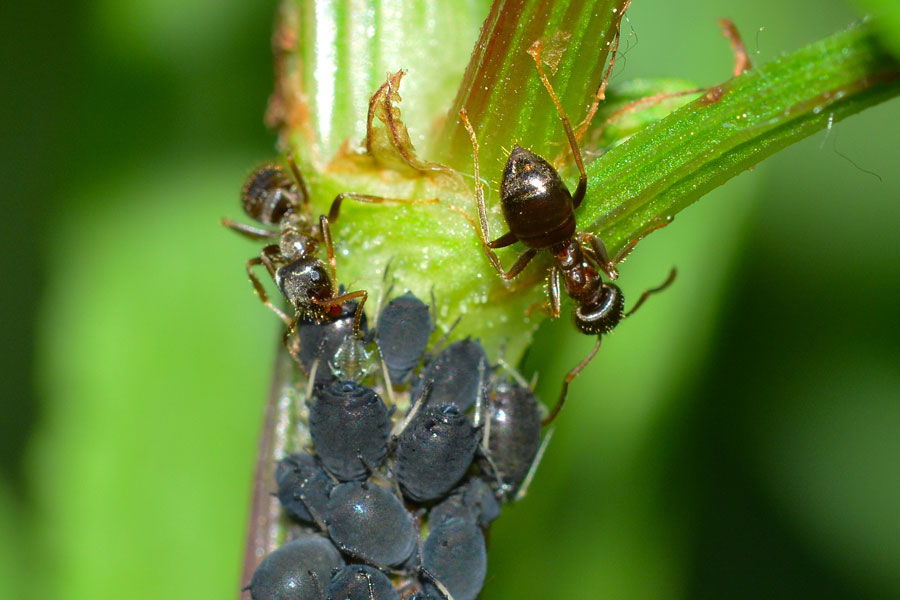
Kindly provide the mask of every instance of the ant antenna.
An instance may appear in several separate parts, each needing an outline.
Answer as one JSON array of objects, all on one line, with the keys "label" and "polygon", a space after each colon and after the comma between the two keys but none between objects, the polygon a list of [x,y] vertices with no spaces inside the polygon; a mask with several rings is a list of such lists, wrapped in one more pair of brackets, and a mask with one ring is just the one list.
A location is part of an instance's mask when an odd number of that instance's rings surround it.
[{"label": "ant antenna", "polygon": [[306,183],[297,164],[296,164],[293,152],[287,156],[287,161],[294,177],[300,188],[304,207],[308,207],[310,199],[310,193]]}]

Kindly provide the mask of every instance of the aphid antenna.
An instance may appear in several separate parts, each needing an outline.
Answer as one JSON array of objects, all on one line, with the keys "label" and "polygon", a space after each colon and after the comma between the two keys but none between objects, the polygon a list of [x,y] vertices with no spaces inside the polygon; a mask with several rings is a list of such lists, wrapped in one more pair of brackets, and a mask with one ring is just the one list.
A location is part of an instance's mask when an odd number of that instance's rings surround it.
[{"label": "aphid antenna", "polygon": [[386,262],[382,278],[382,284],[381,289],[377,298],[374,313],[376,316],[380,314],[383,302],[386,297],[389,297],[393,289],[395,281],[393,276],[390,277],[390,283],[388,283],[388,277],[390,269],[394,256],[392,255]]},{"label": "aphid antenna", "polygon": [[498,365],[502,367],[520,386],[528,388],[533,392],[533,387],[520,373],[501,356],[498,360]]},{"label": "aphid antenna", "polygon": [[526,496],[528,489],[540,463],[541,462],[547,447],[555,431],[555,427],[550,427],[546,433],[527,473],[514,497],[516,503]]},{"label": "aphid antenna", "polygon": [[453,331],[461,321],[462,316],[460,314],[454,321],[445,333],[432,347],[425,355],[425,361],[426,363],[430,362],[439,351],[446,343]]}]

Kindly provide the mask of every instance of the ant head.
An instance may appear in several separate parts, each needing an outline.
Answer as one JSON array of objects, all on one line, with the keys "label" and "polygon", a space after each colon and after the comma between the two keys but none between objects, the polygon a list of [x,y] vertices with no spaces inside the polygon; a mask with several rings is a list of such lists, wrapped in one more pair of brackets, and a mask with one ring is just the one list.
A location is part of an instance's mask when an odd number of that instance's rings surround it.
[{"label": "ant head", "polygon": [[624,297],[620,288],[612,283],[602,283],[594,296],[576,308],[574,312],[575,324],[582,333],[599,335],[611,332],[624,317]]},{"label": "ant head", "polygon": [[243,208],[247,215],[257,221],[266,225],[277,225],[284,219],[285,215],[296,212],[300,201],[300,194],[292,181],[279,165],[269,164],[258,168],[249,176],[242,190],[241,196]]}]

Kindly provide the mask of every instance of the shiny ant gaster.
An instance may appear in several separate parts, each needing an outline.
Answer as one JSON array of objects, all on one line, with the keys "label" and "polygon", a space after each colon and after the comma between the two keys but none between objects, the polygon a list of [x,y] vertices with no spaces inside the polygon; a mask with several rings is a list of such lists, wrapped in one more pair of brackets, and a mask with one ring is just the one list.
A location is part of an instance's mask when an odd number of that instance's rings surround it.
[{"label": "shiny ant gaster", "polygon": [[[477,139],[464,108],[460,113],[461,120],[468,132],[473,146],[476,195],[480,226],[480,236],[485,253],[495,270],[506,280],[511,280],[521,272],[540,250],[548,250],[555,260],[549,272],[549,313],[554,318],[559,317],[561,304],[560,283],[561,278],[566,293],[576,304],[573,314],[576,326],[583,333],[597,336],[597,341],[589,354],[565,376],[557,403],[543,422],[545,426],[555,419],[564,404],[569,384],[597,354],[603,334],[611,332],[621,320],[635,311],[649,295],[667,287],[674,279],[675,269],[661,286],[646,291],[630,311],[624,313],[624,299],[621,289],[614,284],[603,281],[598,270],[614,281],[618,276],[616,265],[629,253],[636,241],[630,244],[611,261],[602,240],[588,232],[576,232],[575,211],[583,201],[586,193],[587,177],[575,136],[559,101],[541,66],[541,43],[535,42],[531,52],[541,79],[559,113],[580,174],[579,181],[574,194],[570,193],[557,172],[545,159],[517,145],[511,151],[504,170],[501,186],[501,209],[510,231],[494,240],[490,240],[483,190],[479,172]],[[508,271],[504,269],[493,249],[508,246],[519,241],[527,247]]]},{"label": "shiny ant gaster", "polygon": [[[279,228],[274,230],[246,224],[223,218],[222,224],[244,236],[254,240],[267,240],[279,238],[279,243],[265,246],[258,257],[248,259],[246,269],[254,289],[261,301],[281,318],[288,326],[285,339],[293,332],[301,316],[316,322],[327,322],[343,316],[342,305],[351,300],[359,298],[355,313],[353,330],[356,337],[360,336],[360,322],[368,294],[365,289],[344,293],[336,290],[336,264],[330,224],[338,218],[342,201],[348,199],[369,203],[395,202],[412,204],[434,202],[427,200],[413,200],[391,199],[355,193],[340,193],[333,200],[328,215],[320,215],[317,223],[312,219],[309,207],[309,191],[292,155],[287,159],[294,179],[290,179],[279,165],[266,165],[257,169],[249,176],[241,195],[243,209],[248,216],[265,226]],[[294,316],[290,317],[271,302],[261,282],[252,270],[259,265],[264,265],[283,295],[294,309]],[[317,255],[319,244],[324,244],[328,255],[328,267]]]}]

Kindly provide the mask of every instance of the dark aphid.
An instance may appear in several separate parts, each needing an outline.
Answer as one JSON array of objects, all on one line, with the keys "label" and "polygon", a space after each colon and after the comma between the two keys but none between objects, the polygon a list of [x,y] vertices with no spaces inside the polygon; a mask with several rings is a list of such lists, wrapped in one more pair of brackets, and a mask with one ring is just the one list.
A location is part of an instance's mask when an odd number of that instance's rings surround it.
[{"label": "dark aphid", "polygon": [[487,365],[486,353],[479,341],[466,338],[450,344],[428,363],[419,381],[433,381],[432,388],[428,401],[429,406],[453,405],[461,412],[465,412],[476,402],[481,382],[480,374]]},{"label": "dark aphid", "polygon": [[[292,354],[308,375],[315,361],[319,361],[315,377],[315,386],[327,385],[336,379],[329,366],[335,358],[335,354],[345,341],[354,335],[353,327],[355,314],[358,304],[355,300],[343,304],[341,315],[331,322],[320,323],[307,319],[301,319],[296,328],[294,334],[290,336],[287,343]],[[367,317],[363,314],[360,321],[360,334],[364,336],[368,332]]]},{"label": "dark aphid", "polygon": [[398,600],[399,596],[388,577],[378,569],[365,565],[348,565],[333,575],[328,591],[329,600]]},{"label": "dark aphid", "polygon": [[434,327],[428,306],[410,292],[392,299],[381,312],[378,318],[376,341],[388,371],[392,383],[396,385],[404,382],[422,358]]},{"label": "dark aphid", "polygon": [[[474,524],[463,519],[450,518],[431,531],[424,543],[422,553],[422,566],[429,576],[438,581],[446,588],[455,600],[475,600],[483,587],[487,566],[487,556],[484,538],[480,529]],[[441,595],[432,583],[426,579],[425,588],[428,593],[440,597]]]},{"label": "dark aphid", "polygon": [[428,519],[429,527],[434,529],[450,518],[460,518],[476,524],[483,529],[487,529],[492,521],[496,520],[500,516],[501,506],[490,487],[483,479],[476,477],[471,477],[468,481],[454,490],[450,495],[431,509]]},{"label": "dark aphid", "polygon": [[514,382],[498,381],[490,390],[488,400],[488,422],[485,427],[484,442],[493,467],[500,482],[500,493],[504,499],[509,500],[514,496],[531,469],[541,443],[541,412],[537,399],[530,389]]},{"label": "dark aphid", "polygon": [[330,537],[342,551],[360,560],[380,568],[400,565],[410,557],[415,549],[417,534],[413,519],[399,498],[378,485],[362,482],[350,482],[337,485],[331,493],[325,520]]},{"label": "dark aphid", "polygon": [[477,432],[467,417],[454,406],[447,405],[438,407],[425,405],[398,436],[395,454],[397,479],[405,496],[415,502],[424,502],[442,497],[456,485],[469,469],[479,442]]},{"label": "dark aphid", "polygon": [[[535,42],[532,52],[541,79],[558,109],[580,176],[575,193],[571,194],[555,169],[544,158],[516,145],[510,153],[501,184],[501,208],[510,231],[491,241],[478,162],[478,146],[476,136],[464,108],[459,115],[470,136],[474,152],[476,200],[480,224],[480,235],[484,251],[495,270],[507,281],[516,277],[539,251],[546,250],[555,260],[549,272],[549,302],[547,308],[552,317],[559,317],[561,308],[561,280],[567,295],[575,302],[574,318],[577,328],[583,333],[597,336],[597,341],[589,355],[565,376],[559,399],[543,424],[551,423],[564,403],[569,383],[583,370],[597,352],[603,334],[611,332],[625,315],[623,294],[616,285],[603,281],[599,273],[603,271],[611,281],[618,277],[616,266],[630,251],[636,242],[628,245],[611,261],[602,241],[590,232],[576,232],[575,211],[584,199],[587,187],[587,177],[575,136],[554,91],[541,66],[541,43]],[[527,247],[508,271],[501,264],[493,249],[509,246],[518,241]],[[628,314],[632,314],[648,295],[666,287],[674,277],[674,269],[666,283],[645,293]],[[649,229],[642,236],[666,224],[665,222]]]},{"label": "dark aphid", "polygon": [[316,452],[324,467],[340,481],[361,480],[367,478],[371,471],[381,464],[387,452],[387,443],[390,435],[391,425],[387,408],[381,398],[370,388],[350,381],[332,383],[316,391],[309,409],[309,422],[310,432]]},{"label": "dark aphid", "polygon": [[260,564],[254,573],[248,586],[253,600],[322,600],[323,591],[330,579],[332,570],[342,568],[345,563],[339,552],[329,540],[319,535],[308,535],[287,543],[268,555]]},{"label": "dark aphid", "polygon": [[329,495],[335,484],[313,457],[307,453],[294,453],[278,461],[274,478],[278,486],[278,497],[285,511],[294,519],[311,524],[317,522],[307,507],[311,507],[318,516],[325,513]]}]

